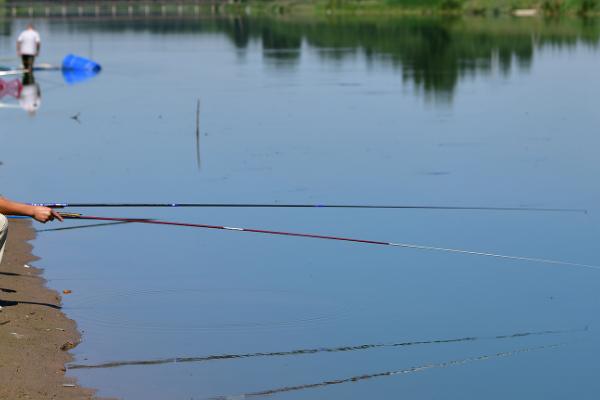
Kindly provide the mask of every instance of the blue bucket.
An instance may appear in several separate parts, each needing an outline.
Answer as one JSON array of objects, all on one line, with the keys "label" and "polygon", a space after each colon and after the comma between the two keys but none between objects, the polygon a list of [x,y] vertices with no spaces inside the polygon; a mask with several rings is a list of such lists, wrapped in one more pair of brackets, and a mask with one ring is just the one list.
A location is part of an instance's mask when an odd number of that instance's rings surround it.
[{"label": "blue bucket", "polygon": [[90,70],[68,69],[62,69],[63,77],[66,83],[71,84],[75,84],[80,83],[92,78],[97,75],[99,71]]},{"label": "blue bucket", "polygon": [[91,60],[73,54],[69,54],[63,59],[62,68],[64,70],[73,70],[100,72],[101,66],[97,63]]}]

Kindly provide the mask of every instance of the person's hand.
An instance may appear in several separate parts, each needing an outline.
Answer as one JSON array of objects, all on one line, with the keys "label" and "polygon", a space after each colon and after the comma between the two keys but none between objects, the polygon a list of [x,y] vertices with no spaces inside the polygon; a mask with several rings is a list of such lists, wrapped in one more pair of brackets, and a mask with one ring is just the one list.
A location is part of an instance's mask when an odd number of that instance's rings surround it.
[{"label": "person's hand", "polygon": [[35,206],[34,208],[32,217],[37,221],[43,223],[56,219],[62,222],[63,220],[62,216],[51,208],[47,207],[39,206]]}]

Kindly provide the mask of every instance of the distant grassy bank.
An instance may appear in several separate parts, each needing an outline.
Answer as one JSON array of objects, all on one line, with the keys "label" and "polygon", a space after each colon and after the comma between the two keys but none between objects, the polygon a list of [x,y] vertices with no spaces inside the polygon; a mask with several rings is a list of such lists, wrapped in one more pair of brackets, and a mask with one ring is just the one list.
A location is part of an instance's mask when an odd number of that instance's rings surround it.
[{"label": "distant grassy bank", "polygon": [[312,13],[310,12],[333,14],[456,14],[487,15],[513,14],[525,16],[544,15],[600,15],[600,0],[312,0],[241,0],[227,7],[232,8],[238,7],[254,9],[260,11],[273,11],[281,13]]},{"label": "distant grassy bank", "polygon": [[0,0],[0,15],[27,16],[96,16],[107,15],[118,16],[127,15],[162,16],[227,13],[241,14],[342,15],[373,15],[382,16],[405,15],[487,15],[550,16],[563,15],[600,16],[600,0],[179,0],[175,1],[159,0],[102,1],[88,0],[74,0],[69,2],[41,0]]}]

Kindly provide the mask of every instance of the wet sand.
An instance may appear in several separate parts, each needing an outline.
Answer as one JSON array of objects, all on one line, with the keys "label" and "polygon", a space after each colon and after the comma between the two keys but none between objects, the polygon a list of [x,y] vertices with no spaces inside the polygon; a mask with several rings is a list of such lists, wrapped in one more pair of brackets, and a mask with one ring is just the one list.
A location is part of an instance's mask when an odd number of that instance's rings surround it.
[{"label": "wet sand", "polygon": [[68,350],[79,343],[80,335],[73,320],[68,319],[60,309],[61,297],[58,293],[47,288],[40,269],[24,266],[38,259],[32,255],[32,247],[28,242],[36,236],[30,220],[11,220],[8,240],[3,262],[0,266],[0,342],[0,399],[89,399],[96,398],[93,390],[79,387],[74,379],[65,376],[65,364],[73,359]]}]

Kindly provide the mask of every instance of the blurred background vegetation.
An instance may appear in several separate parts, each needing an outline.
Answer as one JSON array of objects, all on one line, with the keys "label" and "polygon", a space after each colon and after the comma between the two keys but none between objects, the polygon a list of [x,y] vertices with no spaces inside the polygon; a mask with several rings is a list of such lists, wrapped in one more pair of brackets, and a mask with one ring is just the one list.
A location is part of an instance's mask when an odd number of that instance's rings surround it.
[{"label": "blurred background vegetation", "polygon": [[274,13],[318,14],[322,13],[353,14],[461,14],[492,15],[509,14],[525,10],[542,15],[600,15],[600,0],[178,0],[170,1],[140,0],[118,1],[96,0],[53,1],[45,0],[0,0],[0,11],[5,15],[38,14],[43,7],[43,13],[48,14],[57,13],[47,9],[59,7],[69,15],[74,8],[80,12],[82,8],[91,7],[103,9],[113,8],[126,9],[143,7],[149,13],[154,13],[167,7],[199,7],[206,11],[237,12]]}]

